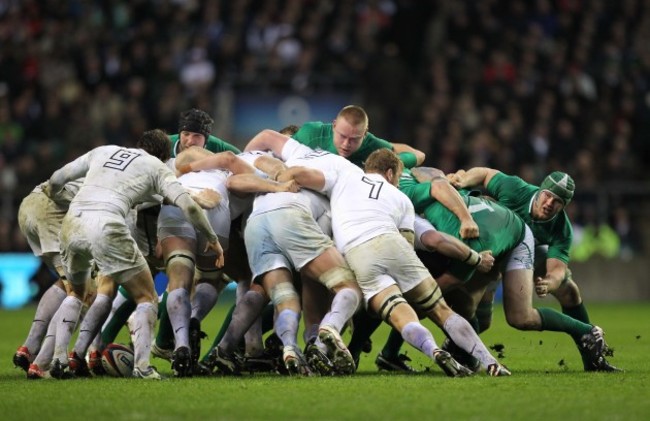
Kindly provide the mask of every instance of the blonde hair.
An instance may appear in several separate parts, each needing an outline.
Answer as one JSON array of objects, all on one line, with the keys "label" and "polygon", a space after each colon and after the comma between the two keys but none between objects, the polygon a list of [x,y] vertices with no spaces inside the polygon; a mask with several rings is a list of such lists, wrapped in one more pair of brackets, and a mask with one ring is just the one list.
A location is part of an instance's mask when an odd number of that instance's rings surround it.
[{"label": "blonde hair", "polygon": [[341,109],[337,115],[337,119],[340,117],[345,118],[350,124],[354,126],[361,125],[367,130],[368,126],[368,118],[367,114],[364,109],[358,106],[354,105],[348,105]]},{"label": "blonde hair", "polygon": [[401,173],[403,169],[403,164],[399,157],[392,151],[388,149],[378,149],[371,153],[366,160],[364,167],[366,172],[384,174],[391,168],[395,174]]}]

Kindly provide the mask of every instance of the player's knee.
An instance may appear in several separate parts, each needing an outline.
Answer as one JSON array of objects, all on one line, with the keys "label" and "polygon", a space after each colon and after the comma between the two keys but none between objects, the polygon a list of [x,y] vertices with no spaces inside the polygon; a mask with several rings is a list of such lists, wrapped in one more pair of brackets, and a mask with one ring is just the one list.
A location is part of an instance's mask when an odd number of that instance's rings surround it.
[{"label": "player's knee", "polygon": [[195,255],[192,251],[188,250],[175,250],[169,254],[165,262],[165,266],[167,270],[171,269],[178,266],[190,268],[190,269],[194,270],[195,264]]},{"label": "player's knee", "polygon": [[403,304],[408,304],[405,298],[400,294],[394,294],[383,299],[379,306],[378,313],[383,320],[390,324],[390,319],[391,315],[398,305]]},{"label": "player's knee", "polygon": [[527,313],[523,312],[517,312],[513,314],[506,312],[506,320],[509,325],[514,328],[520,330],[539,330],[539,325],[535,319],[532,314]]},{"label": "player's knee", "polygon": [[431,316],[438,317],[438,311],[444,311],[444,307],[448,307],[443,299],[439,286],[436,284],[426,288],[416,289],[413,293],[408,295],[408,302],[419,315],[425,314]]},{"label": "player's knee", "polygon": [[339,266],[329,269],[319,276],[319,282],[331,290],[335,289],[343,284],[347,283],[354,282],[355,278],[354,273],[348,268]]},{"label": "player's knee", "polygon": [[270,298],[273,304],[276,308],[283,305],[293,301],[298,301],[299,299],[297,292],[292,284],[288,282],[281,282],[271,288],[270,293]]}]

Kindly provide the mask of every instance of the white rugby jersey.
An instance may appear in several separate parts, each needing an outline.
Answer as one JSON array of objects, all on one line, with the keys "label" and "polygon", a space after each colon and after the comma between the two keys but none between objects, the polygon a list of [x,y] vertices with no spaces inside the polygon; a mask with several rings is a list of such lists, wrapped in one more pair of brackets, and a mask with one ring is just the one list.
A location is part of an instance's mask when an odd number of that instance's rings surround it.
[{"label": "white rugby jersey", "polygon": [[331,199],[332,228],[337,249],[343,254],[354,247],[382,234],[389,233],[399,233],[400,228],[413,231],[415,214],[412,202],[400,191],[379,174],[369,174],[361,172],[351,171],[341,172],[329,171],[324,173],[326,180],[325,191],[329,192]]},{"label": "white rugby jersey", "polygon": [[50,179],[53,194],[59,195],[66,182],[85,176],[85,181],[70,204],[70,210],[100,210],[118,213],[125,217],[133,206],[143,202],[156,201],[156,195],[164,196],[171,203],[175,203],[178,197],[187,193],[170,169],[156,157],[150,155],[141,149],[124,148],[116,145],[108,145],[95,148],[55,172]]},{"label": "white rugby jersey", "polygon": [[[234,194],[231,195],[229,204],[230,208],[231,220],[233,220],[251,209],[255,195],[251,194],[247,194],[243,196],[238,196]],[[260,151],[249,151],[247,152],[243,152],[237,155],[241,159],[245,161],[249,164],[254,167],[255,160],[262,155],[268,155],[272,156],[272,154]],[[262,178],[268,178],[268,175],[255,167],[255,174]]]},{"label": "white rugby jersey", "polygon": [[[56,204],[63,208],[67,208],[74,197],[83,183],[83,178],[78,179],[70,181],[66,183],[61,191],[56,198],[57,199]],[[42,193],[45,186],[48,182],[43,182],[35,187],[31,192],[38,193]]]},{"label": "white rugby jersey", "polygon": [[364,173],[361,169],[343,157],[321,150],[314,150],[307,146],[300,144],[296,140],[289,138],[283,147],[281,160],[285,161],[287,166],[302,166],[323,171],[354,171],[360,173]]}]

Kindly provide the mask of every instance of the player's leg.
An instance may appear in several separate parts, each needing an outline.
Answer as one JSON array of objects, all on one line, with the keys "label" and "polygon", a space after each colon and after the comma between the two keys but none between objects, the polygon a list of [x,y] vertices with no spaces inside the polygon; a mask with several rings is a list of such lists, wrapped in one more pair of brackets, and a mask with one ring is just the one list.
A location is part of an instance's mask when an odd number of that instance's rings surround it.
[{"label": "player's leg", "polygon": [[132,274],[135,270],[129,273],[125,273],[117,278],[127,280],[121,284],[134,300],[136,304],[133,321],[134,333],[134,377],[149,379],[162,379],[160,375],[150,364],[150,353],[154,327],[157,317],[157,303],[158,299],[155,290],[152,276],[146,264],[137,268],[138,272]]},{"label": "player's leg", "polygon": [[449,377],[462,377],[472,373],[456,362],[447,352],[440,349],[430,331],[421,324],[415,311],[407,302],[396,285],[392,285],[372,296],[368,302],[368,307],[379,315],[385,321],[402,334],[404,340],[412,346],[419,350],[433,360]]},{"label": "player's leg", "polygon": [[435,323],[448,334],[451,339],[461,348],[479,360],[490,375],[509,375],[510,373],[498,363],[485,346],[469,323],[463,317],[451,310],[445,301],[434,279],[430,277],[425,279],[414,288],[405,293],[405,298],[414,305],[415,310],[426,315]]},{"label": "player's leg", "polygon": [[40,350],[42,342],[46,334],[49,324],[57,310],[67,295],[62,279],[60,277],[53,285],[48,288],[39,301],[30,329],[26,338],[22,345],[18,348],[13,358],[14,365],[27,371],[31,362]]},{"label": "player's leg", "polygon": [[97,285],[97,292],[94,300],[85,315],[81,323],[78,336],[73,349],[69,355],[69,362],[70,370],[77,376],[85,377],[90,376],[90,371],[87,366],[85,358],[88,348],[93,340],[97,335],[101,327],[106,320],[111,310],[111,306],[112,300],[115,295],[117,287],[114,281],[109,277],[99,274],[96,279]]},{"label": "player's leg", "polygon": [[189,339],[191,308],[190,294],[194,277],[195,265],[196,258],[194,252],[196,248],[196,241],[191,238],[176,236],[168,236],[161,233],[161,245],[166,266],[166,273],[169,280],[167,292],[166,308],[170,323],[174,333],[174,351],[172,355],[172,368],[176,376],[181,377],[192,375],[191,362],[191,353]]},{"label": "player's leg", "polygon": [[265,291],[269,296],[275,308],[276,316],[274,327],[276,333],[282,342],[283,346],[283,360],[286,368],[290,374],[307,375],[310,371],[302,352],[297,345],[297,336],[300,319],[301,307],[299,296],[293,284],[293,277],[291,272],[285,268],[271,271],[264,274],[261,281]]},{"label": "player's leg", "polygon": [[349,268],[343,257],[334,247],[330,247],[317,257],[304,266],[301,271],[305,276],[317,280],[334,293],[330,309],[325,315],[320,323],[318,337],[328,347],[328,353],[338,372],[344,374],[352,374],[356,368],[354,360],[341,338],[342,329],[360,307],[362,295],[353,273]]}]

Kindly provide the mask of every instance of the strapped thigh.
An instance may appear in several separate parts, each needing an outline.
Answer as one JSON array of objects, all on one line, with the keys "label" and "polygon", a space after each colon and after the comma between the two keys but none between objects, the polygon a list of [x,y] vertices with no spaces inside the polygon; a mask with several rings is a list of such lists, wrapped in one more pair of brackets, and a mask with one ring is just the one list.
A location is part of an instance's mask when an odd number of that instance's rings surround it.
[{"label": "strapped thigh", "polygon": [[408,304],[406,300],[401,294],[396,294],[386,297],[380,305],[378,313],[383,320],[389,323],[390,319],[390,316],[392,312],[398,305],[403,304]]},{"label": "strapped thigh", "polygon": [[195,257],[194,253],[188,250],[176,250],[170,253],[165,263],[165,267],[168,268],[172,264],[179,264],[187,267],[194,270],[195,264]]}]

